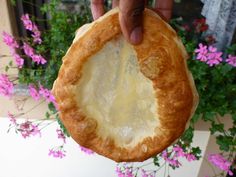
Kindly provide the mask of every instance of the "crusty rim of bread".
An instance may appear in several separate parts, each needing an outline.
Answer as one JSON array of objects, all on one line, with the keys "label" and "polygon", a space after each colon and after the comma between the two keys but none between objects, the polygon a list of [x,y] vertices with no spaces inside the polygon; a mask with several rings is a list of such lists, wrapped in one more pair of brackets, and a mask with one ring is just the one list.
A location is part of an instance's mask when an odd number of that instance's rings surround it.
[{"label": "crusty rim of bread", "polygon": [[188,56],[182,43],[173,29],[153,11],[145,9],[143,15],[144,34],[142,44],[133,46],[136,52],[140,69],[144,76],[148,78],[153,82],[153,86],[158,100],[158,117],[161,125],[157,128],[155,137],[147,137],[140,141],[137,145],[132,148],[125,148],[115,144],[114,140],[107,138],[99,137],[96,132],[97,127],[97,123],[95,119],[86,117],[75,100],[76,86],[82,76],[82,68],[87,59],[98,52],[106,43],[121,34],[118,17],[119,9],[113,9],[102,17],[92,23],[89,28],[76,37],[73,43],[67,52],[63,59],[63,63],[60,69],[58,77],[53,86],[53,93],[57,102],[59,110],[60,118],[66,128],[74,140],[81,145],[113,160],[119,162],[124,161],[128,162],[133,161],[143,161],[161,152],[181,136],[185,129],[187,123],[193,114],[197,106],[198,100],[198,96],[191,73],[188,71],[186,61]]}]

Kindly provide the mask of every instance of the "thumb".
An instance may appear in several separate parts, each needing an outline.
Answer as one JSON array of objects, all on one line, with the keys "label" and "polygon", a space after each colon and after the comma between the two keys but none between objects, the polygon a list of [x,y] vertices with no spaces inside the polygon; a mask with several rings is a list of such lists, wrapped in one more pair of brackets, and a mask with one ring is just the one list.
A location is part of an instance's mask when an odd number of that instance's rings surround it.
[{"label": "thumb", "polygon": [[133,44],[137,44],[141,43],[142,39],[142,34],[143,28],[142,23],[143,25],[143,12],[144,8],[145,0],[120,0],[119,7],[120,10],[119,17],[121,28],[121,29],[126,40]]},{"label": "thumb", "polygon": [[91,7],[93,19],[95,20],[97,19],[104,14],[104,0],[91,0]]}]

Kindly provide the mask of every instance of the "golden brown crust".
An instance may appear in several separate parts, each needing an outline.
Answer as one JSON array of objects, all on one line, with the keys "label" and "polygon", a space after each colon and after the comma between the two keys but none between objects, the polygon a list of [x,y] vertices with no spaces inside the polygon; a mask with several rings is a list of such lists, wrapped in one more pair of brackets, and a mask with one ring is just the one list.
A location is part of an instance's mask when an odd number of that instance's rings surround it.
[{"label": "golden brown crust", "polygon": [[99,137],[96,132],[98,126],[96,120],[83,114],[83,112],[79,107],[75,99],[75,92],[76,86],[81,77],[81,72],[83,65],[89,57],[97,52],[110,40],[121,34],[118,17],[118,10],[98,21],[93,23],[92,27],[87,32],[74,42],[65,56],[57,79],[54,84],[53,92],[59,107],[60,113],[60,118],[74,140],[83,146],[91,149],[99,154],[105,156],[118,162],[123,161],[142,161],[162,151],[176,140],[182,134],[185,129],[186,124],[196,106],[197,98],[195,87],[189,72],[186,67],[186,60],[187,54],[181,42],[172,28],[167,24],[157,15],[153,12],[146,9],[144,13],[144,36],[142,44],[134,46],[138,59],[141,71],[146,77],[153,81],[153,86],[156,92],[156,96],[158,99],[158,115],[161,125],[156,128],[154,137],[148,137],[142,140],[133,148],[125,148],[115,144],[114,140],[110,138],[103,139],[103,137]]}]

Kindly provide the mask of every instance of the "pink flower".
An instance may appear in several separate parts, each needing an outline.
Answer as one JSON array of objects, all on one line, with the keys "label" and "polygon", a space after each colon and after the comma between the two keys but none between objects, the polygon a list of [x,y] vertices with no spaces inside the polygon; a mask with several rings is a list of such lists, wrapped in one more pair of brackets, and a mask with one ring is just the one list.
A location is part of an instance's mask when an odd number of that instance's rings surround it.
[{"label": "pink flower", "polygon": [[177,145],[173,147],[173,151],[174,151],[176,156],[179,157],[184,157],[185,155],[185,154],[182,148],[178,145]]},{"label": "pink flower", "polygon": [[221,60],[223,60],[221,56],[222,56],[223,53],[222,52],[218,52],[217,50],[218,49],[212,46],[209,46],[209,51],[207,55],[207,59],[208,58],[206,63],[210,66],[217,65],[223,61]]},{"label": "pink flower", "polygon": [[196,59],[206,63],[210,66],[218,65],[219,64],[223,61],[222,56],[223,53],[222,52],[218,52],[217,50],[218,49],[212,46],[208,46],[210,47],[208,49],[206,45],[205,47],[204,45],[200,43],[199,46],[200,47],[196,49],[195,52],[197,54]]},{"label": "pink flower", "polygon": [[0,95],[6,96],[10,97],[8,96],[12,96],[14,87],[14,85],[9,79],[7,75],[3,74],[1,74],[0,77]]},{"label": "pink flower", "polygon": [[168,154],[167,150],[164,150],[161,155],[164,160],[172,166],[175,167],[179,167],[183,164],[180,163],[178,158],[181,157],[187,157],[185,158],[189,157],[188,158],[192,160],[193,158],[192,154],[191,156],[189,155],[187,156],[187,155],[184,151],[179,145],[175,145],[173,148],[173,151],[169,153]]},{"label": "pink flower", "polygon": [[208,56],[208,61],[206,63],[210,66],[212,66],[220,64],[222,61],[223,60],[221,56],[222,56],[222,52],[216,52],[214,53],[209,53]]},{"label": "pink flower", "polygon": [[34,135],[39,135],[41,138],[41,132],[38,126],[39,125],[35,125],[31,124],[31,135],[36,136]]},{"label": "pink flower", "polygon": [[30,135],[34,136],[38,134],[39,134],[40,137],[41,135],[41,133],[38,127],[38,125],[33,125],[33,123],[29,121],[27,121],[25,122],[21,124],[20,123],[19,130],[20,132],[24,139],[25,138],[32,136]]},{"label": "pink flower", "polygon": [[91,150],[87,148],[80,146],[81,151],[82,151],[89,155],[93,154],[95,153]]},{"label": "pink flower", "polygon": [[185,154],[186,159],[190,162],[196,160],[196,159],[195,155],[191,154]]},{"label": "pink flower", "polygon": [[125,177],[125,175],[119,167],[116,167],[116,172],[118,176],[119,177]]},{"label": "pink flower", "polygon": [[24,43],[23,48],[25,54],[31,58],[32,58],[33,61],[38,64],[45,64],[47,62],[41,55],[35,54],[35,52],[33,48],[29,45],[26,43]]},{"label": "pink flower", "polygon": [[23,49],[25,54],[30,57],[32,58],[35,54],[35,52],[33,48],[31,46],[24,42],[23,45]]},{"label": "pink flower", "polygon": [[12,115],[9,111],[8,113],[8,117],[10,120],[10,121],[13,125],[17,125],[16,119],[13,114]]},{"label": "pink flower", "polygon": [[21,16],[21,19],[25,28],[28,30],[32,31],[33,29],[33,22],[30,20],[29,15],[30,14],[25,14]]},{"label": "pink flower", "polygon": [[176,167],[180,167],[182,164],[176,159],[168,159],[167,162],[172,166]]},{"label": "pink flower", "polygon": [[17,42],[16,41],[13,36],[10,35],[5,32],[3,32],[3,40],[10,48],[11,55],[14,57],[16,64],[19,67],[17,68],[22,68],[22,67],[24,63],[24,59],[19,56],[15,51],[15,48],[19,48],[19,46]]},{"label": "pink flower", "polygon": [[41,33],[38,29],[36,25],[34,25],[33,32],[34,32],[31,36],[33,37],[33,41],[36,43],[41,44],[42,43],[41,34]]},{"label": "pink flower", "polygon": [[58,137],[58,139],[62,139],[65,144],[66,142],[66,138],[63,132],[61,131],[63,130],[58,129],[56,130]]},{"label": "pink flower", "polygon": [[15,39],[14,38],[14,37],[9,34],[5,32],[2,33],[3,37],[3,42],[11,48],[11,49],[15,48],[19,48],[19,46]]},{"label": "pink flower", "polygon": [[149,177],[149,176],[145,170],[143,168],[141,172],[142,177]]},{"label": "pink flower", "polygon": [[214,165],[222,170],[227,172],[227,174],[228,172],[230,176],[233,176],[233,174],[231,170],[230,169],[231,163],[229,162],[225,159],[224,158],[222,155],[218,154],[211,154],[208,156],[208,160]]},{"label": "pink flower", "polygon": [[171,165],[175,167],[179,167],[181,165],[177,159],[177,156],[175,156],[171,157],[173,158],[169,157],[169,155],[165,149],[162,153],[162,155],[161,155],[164,160]]},{"label": "pink flower", "polygon": [[208,46],[210,47],[208,49],[210,53],[214,53],[217,52],[217,48],[212,46]]},{"label": "pink flower", "polygon": [[13,56],[17,65],[18,68],[22,68],[22,67],[24,63],[24,59],[20,57],[21,56],[16,53],[13,53]]},{"label": "pink flower", "polygon": [[168,158],[168,155],[167,150],[164,150],[161,155],[161,157],[165,160],[169,159]]},{"label": "pink flower", "polygon": [[47,61],[40,55],[33,55],[32,58],[32,60],[38,64],[45,64]]},{"label": "pink flower", "polygon": [[201,61],[204,62],[208,61],[207,60],[207,52],[208,54],[207,46],[204,46],[201,42],[199,45],[199,48],[195,50],[196,55],[197,53],[197,58],[195,58]]},{"label": "pink flower", "polygon": [[236,56],[231,55],[230,54],[226,60],[227,63],[235,67],[236,67]]},{"label": "pink flower", "polygon": [[22,15],[21,19],[25,28],[30,31],[34,33],[31,36],[33,37],[33,41],[36,43],[41,44],[42,40],[41,39],[41,33],[38,29],[38,28],[35,23],[32,22],[29,17],[29,14],[24,14],[26,15]]},{"label": "pink flower", "polygon": [[34,85],[30,84],[28,87],[29,91],[30,94],[33,99],[37,101],[40,99],[40,95],[38,91]]},{"label": "pink flower", "polygon": [[40,84],[39,93],[42,97],[46,99],[47,102],[49,102],[53,103],[56,109],[58,109],[58,106],[55,99],[56,98],[52,95],[51,91],[45,88],[41,85]]},{"label": "pink flower", "polygon": [[125,177],[134,177],[133,173],[132,168],[127,167],[124,172],[125,172],[124,175],[125,173]]},{"label": "pink flower", "polygon": [[61,158],[65,157],[65,151],[61,149],[56,150],[50,149],[49,150],[49,154],[47,155],[52,156],[55,158]]},{"label": "pink flower", "polygon": [[55,103],[55,99],[53,95],[52,96],[51,91],[45,88],[44,89],[42,85],[40,85],[39,93],[49,102]]}]

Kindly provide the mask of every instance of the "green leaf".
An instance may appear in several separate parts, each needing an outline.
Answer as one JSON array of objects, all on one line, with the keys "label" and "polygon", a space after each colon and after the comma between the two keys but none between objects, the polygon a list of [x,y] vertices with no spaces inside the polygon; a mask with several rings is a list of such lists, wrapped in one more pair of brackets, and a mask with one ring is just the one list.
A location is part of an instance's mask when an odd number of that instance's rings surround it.
[{"label": "green leaf", "polygon": [[13,66],[13,61],[10,61],[9,64],[9,66]]},{"label": "green leaf", "polygon": [[175,3],[181,3],[181,0],[174,0]]},{"label": "green leaf", "polygon": [[227,65],[223,65],[219,68],[221,73],[221,74],[225,76],[227,73],[231,71],[233,67],[231,65],[225,64]]},{"label": "green leaf", "polygon": [[16,0],[11,0],[11,3],[14,7],[16,4]]},{"label": "green leaf", "polygon": [[226,51],[226,53],[235,55],[236,53],[236,44],[234,44],[229,47],[228,48]]},{"label": "green leaf", "polygon": [[223,133],[224,131],[224,124],[220,123],[221,124],[218,124],[214,122],[212,122],[211,126],[213,127],[210,128],[211,134],[217,133],[215,132],[219,132]]},{"label": "green leaf", "polygon": [[64,134],[68,137],[70,137],[70,136],[67,130],[61,121],[58,114],[56,115],[56,119],[60,127]]},{"label": "green leaf", "polygon": [[153,161],[154,165],[159,167],[160,165],[158,156],[155,156],[153,159]]},{"label": "green leaf", "polygon": [[192,149],[192,152],[198,160],[201,158],[201,154],[202,152],[200,148],[198,147],[192,147],[191,151]]},{"label": "green leaf", "polygon": [[201,150],[200,147],[192,147],[192,152],[195,154],[201,154]]},{"label": "green leaf", "polygon": [[199,114],[194,114],[192,118],[191,119],[191,123],[194,124],[199,120],[201,115]]},{"label": "green leaf", "polygon": [[231,114],[233,121],[236,122],[236,112],[235,114]]},{"label": "green leaf", "polygon": [[195,50],[196,46],[196,42],[192,41],[190,43],[189,41],[186,45],[185,43],[185,47],[188,53],[191,53]]},{"label": "green leaf", "polygon": [[9,68],[8,64],[6,67],[5,65],[5,72],[8,72]]},{"label": "green leaf", "polygon": [[50,116],[49,111],[48,113],[47,111],[45,115],[47,120],[48,118],[49,120]]},{"label": "green leaf", "polygon": [[190,126],[184,133],[181,138],[181,141],[182,139],[185,143],[190,144],[192,142],[193,136],[193,131],[194,131],[193,127]]},{"label": "green leaf", "polygon": [[233,127],[229,129],[230,135],[232,136],[236,136],[236,127]]},{"label": "green leaf", "polygon": [[203,114],[203,120],[208,121],[214,121],[215,119],[216,113],[214,112],[207,112]]},{"label": "green leaf", "polygon": [[234,142],[233,141],[233,137],[229,136],[226,136],[220,135],[216,137],[216,141],[220,148],[220,150],[228,152],[230,150],[230,146],[236,143]]},{"label": "green leaf", "polygon": [[49,103],[48,106],[49,110],[54,114],[58,112],[57,111],[53,103]]}]

